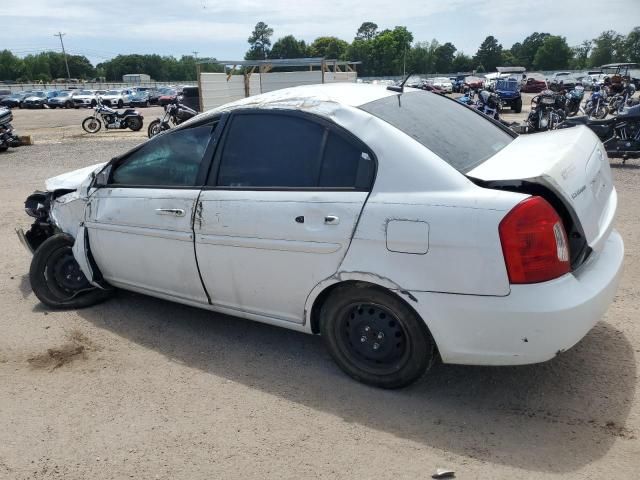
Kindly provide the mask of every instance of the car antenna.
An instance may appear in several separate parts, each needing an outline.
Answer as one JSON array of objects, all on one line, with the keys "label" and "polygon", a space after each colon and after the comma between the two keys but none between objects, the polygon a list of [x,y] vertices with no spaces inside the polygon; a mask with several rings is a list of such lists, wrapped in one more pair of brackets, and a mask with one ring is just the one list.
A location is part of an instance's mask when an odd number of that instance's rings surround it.
[{"label": "car antenna", "polygon": [[413,74],[413,72],[410,72],[404,79],[401,83],[400,85],[391,85],[387,86],[387,90],[388,90],[396,92],[403,93],[404,89],[404,86],[407,81]]}]

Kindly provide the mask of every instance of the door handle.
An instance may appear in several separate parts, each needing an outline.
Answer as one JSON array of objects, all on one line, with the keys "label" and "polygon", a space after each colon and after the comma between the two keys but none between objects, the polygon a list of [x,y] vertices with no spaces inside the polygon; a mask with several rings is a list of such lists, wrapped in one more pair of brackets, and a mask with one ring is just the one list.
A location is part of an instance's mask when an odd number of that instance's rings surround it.
[{"label": "door handle", "polygon": [[339,224],[339,217],[331,215],[327,215],[329,216],[325,216],[324,222],[325,224],[334,225]]},{"label": "door handle", "polygon": [[172,208],[157,208],[159,209],[155,209],[156,214],[161,215],[170,215],[179,217],[183,217],[185,215],[185,211],[184,209]]}]

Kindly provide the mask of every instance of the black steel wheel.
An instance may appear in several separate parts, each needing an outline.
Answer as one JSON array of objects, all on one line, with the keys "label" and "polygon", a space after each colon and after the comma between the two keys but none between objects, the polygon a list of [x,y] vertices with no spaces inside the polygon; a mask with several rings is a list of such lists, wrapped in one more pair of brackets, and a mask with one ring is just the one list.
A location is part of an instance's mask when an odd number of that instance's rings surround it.
[{"label": "black steel wheel", "polygon": [[432,364],[436,355],[435,345],[423,321],[398,297],[379,288],[363,284],[350,284],[336,289],[325,302],[320,313],[320,329],[329,350],[336,363],[348,374],[361,382],[384,388],[397,388],[407,386],[422,376]]},{"label": "black steel wheel", "polygon": [[73,255],[72,249],[74,242],[73,238],[65,234],[57,234],[44,241],[37,249],[32,260],[29,275],[32,290],[41,302],[52,308],[83,308],[107,299],[111,292],[100,289],[90,284],[78,264]]}]

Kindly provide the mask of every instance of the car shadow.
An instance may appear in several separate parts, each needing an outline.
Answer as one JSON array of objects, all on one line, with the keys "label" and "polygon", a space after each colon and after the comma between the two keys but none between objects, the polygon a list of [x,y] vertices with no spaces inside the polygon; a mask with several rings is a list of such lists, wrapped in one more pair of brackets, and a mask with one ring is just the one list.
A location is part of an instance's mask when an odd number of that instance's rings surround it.
[{"label": "car shadow", "polygon": [[519,367],[480,367],[436,365],[425,378],[405,390],[386,391],[365,386],[344,375],[333,362],[324,348],[321,338],[131,293],[120,291],[111,301],[79,312],[80,316],[96,326],[160,353],[172,360],[321,411],[330,413],[352,422],[435,448],[484,461],[498,462],[523,469],[559,473],[574,471],[604,455],[617,439],[634,437],[624,427],[635,392],[635,365],[633,349],[623,333],[602,321],[575,347],[545,364]]}]

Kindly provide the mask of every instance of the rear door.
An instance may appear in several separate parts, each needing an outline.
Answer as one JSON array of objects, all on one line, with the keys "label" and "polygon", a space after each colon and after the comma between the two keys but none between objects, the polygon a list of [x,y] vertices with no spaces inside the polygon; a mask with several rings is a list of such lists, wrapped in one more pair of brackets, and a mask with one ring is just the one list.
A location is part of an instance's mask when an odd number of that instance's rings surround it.
[{"label": "rear door", "polygon": [[349,134],[326,122],[306,114],[269,111],[240,111],[231,115],[216,156],[208,183],[201,195],[194,225],[197,258],[203,281],[213,304],[233,310],[299,323],[303,323],[305,299],[315,285],[336,272],[347,250],[358,219],[371,187],[375,171],[374,157],[363,144]]}]

